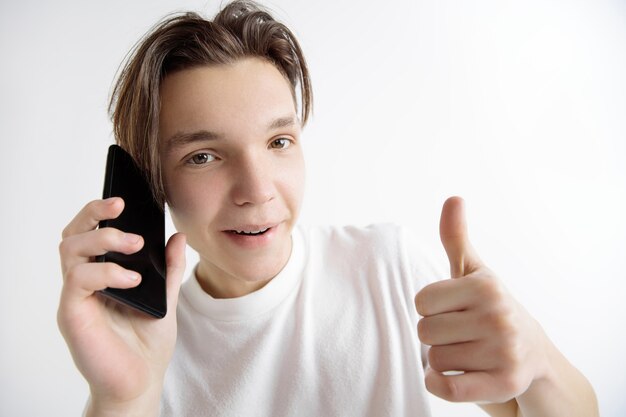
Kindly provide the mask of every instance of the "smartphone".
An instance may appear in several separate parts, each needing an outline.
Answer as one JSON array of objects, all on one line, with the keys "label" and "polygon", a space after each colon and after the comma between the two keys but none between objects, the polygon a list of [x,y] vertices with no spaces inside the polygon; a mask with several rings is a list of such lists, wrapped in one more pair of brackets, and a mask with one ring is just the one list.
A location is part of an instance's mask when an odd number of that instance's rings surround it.
[{"label": "smartphone", "polygon": [[125,268],[140,273],[142,277],[140,284],[134,288],[126,289],[105,288],[101,293],[133,308],[158,318],[164,317],[167,311],[165,272],[165,217],[163,205],[157,203],[153,196],[150,186],[131,156],[118,145],[110,145],[108,152],[104,185],[103,198],[120,197],[126,202],[124,209],[118,218],[100,221],[99,228],[113,227],[122,231],[141,235],[144,240],[144,246],[140,251],[130,255],[114,252],[109,252],[96,258],[100,262],[114,262]]}]

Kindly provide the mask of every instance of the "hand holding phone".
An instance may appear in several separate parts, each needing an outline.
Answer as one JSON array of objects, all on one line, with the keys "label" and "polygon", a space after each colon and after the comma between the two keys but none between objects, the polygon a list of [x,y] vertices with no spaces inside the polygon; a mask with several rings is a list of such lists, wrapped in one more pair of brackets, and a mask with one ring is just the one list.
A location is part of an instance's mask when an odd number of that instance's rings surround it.
[{"label": "hand holding phone", "polygon": [[87,414],[105,411],[116,414],[158,415],[163,378],[174,350],[176,338],[176,308],[180,286],[185,270],[185,236],[179,233],[170,238],[166,248],[167,304],[169,308],[166,316],[160,320],[120,305],[114,300],[100,296],[100,291],[108,287],[133,288],[142,282],[130,278],[129,270],[114,263],[94,262],[96,257],[104,251],[126,253],[135,253],[143,247],[143,241],[128,240],[126,233],[112,227],[96,228],[100,220],[117,218],[125,208],[120,198],[105,200],[95,200],[85,205],[64,229],[59,247],[63,283],[57,315],[58,324],[76,365],[89,384],[91,397]]},{"label": "hand holding phone", "polygon": [[145,246],[139,251],[129,255],[116,252],[110,252],[96,258],[101,262],[113,262],[125,268],[140,273],[142,277],[141,283],[135,287],[126,289],[106,288],[102,293],[122,303],[158,318],[164,317],[167,311],[165,273],[165,220],[163,206],[157,203],[144,176],[130,155],[117,145],[111,145],[108,152],[103,198],[120,197],[124,200],[125,208],[117,218],[100,221],[99,228],[113,227],[122,231],[136,234],[143,237]]}]

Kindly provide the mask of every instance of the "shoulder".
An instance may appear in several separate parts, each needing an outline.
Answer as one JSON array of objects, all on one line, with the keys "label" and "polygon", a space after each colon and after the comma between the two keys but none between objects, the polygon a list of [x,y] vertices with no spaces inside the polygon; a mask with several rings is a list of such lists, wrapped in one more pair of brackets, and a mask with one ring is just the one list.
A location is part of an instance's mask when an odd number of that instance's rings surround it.
[{"label": "shoulder", "polygon": [[391,275],[409,280],[416,290],[434,281],[441,279],[443,270],[439,257],[433,256],[434,251],[417,233],[405,227],[391,223],[379,223],[366,226],[298,226],[306,242],[309,260],[316,264],[322,264],[329,269],[339,268],[352,274],[367,271],[379,277]]},{"label": "shoulder", "polygon": [[375,250],[380,254],[380,250],[387,251],[400,248],[399,247],[403,238],[404,230],[397,225],[389,223],[380,223],[362,227],[358,226],[317,226],[305,227],[301,226],[301,229],[307,240],[311,245],[322,246],[335,250],[342,249],[348,251],[368,251]]}]

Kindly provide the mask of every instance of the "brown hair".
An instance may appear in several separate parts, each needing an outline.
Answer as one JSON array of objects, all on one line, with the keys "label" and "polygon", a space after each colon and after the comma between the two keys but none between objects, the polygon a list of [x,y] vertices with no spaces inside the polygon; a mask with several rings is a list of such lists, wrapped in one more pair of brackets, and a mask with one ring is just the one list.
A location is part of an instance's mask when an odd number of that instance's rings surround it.
[{"label": "brown hair", "polygon": [[160,84],[166,75],[181,70],[199,66],[229,64],[246,57],[259,57],[272,63],[288,79],[295,101],[296,97],[296,87],[300,85],[301,123],[305,125],[312,109],[312,90],[308,69],[301,49],[293,33],[284,25],[276,21],[270,14],[254,1],[236,0],[224,7],[211,22],[192,12],[168,17],[157,25],[131,50],[114,87],[109,107],[117,143],[131,154],[146,176],[157,201],[163,203],[166,199],[161,172],[159,153],[158,134],[160,102]]}]

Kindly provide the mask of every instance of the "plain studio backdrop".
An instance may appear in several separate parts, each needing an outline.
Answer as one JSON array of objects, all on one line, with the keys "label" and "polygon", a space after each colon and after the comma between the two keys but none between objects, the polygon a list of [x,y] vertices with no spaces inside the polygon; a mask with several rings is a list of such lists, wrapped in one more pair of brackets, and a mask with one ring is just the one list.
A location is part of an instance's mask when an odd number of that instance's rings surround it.
[{"label": "plain studio backdrop", "polygon": [[[315,114],[304,135],[308,181],[302,223],[364,224],[390,221],[408,226],[431,244],[434,258],[446,269],[446,259],[437,234],[440,208],[447,195],[462,195],[467,203],[471,239],[484,260],[537,319],[568,358],[589,377],[597,392],[603,416],[626,416],[625,328],[626,174],[626,2],[617,0],[445,1],[405,0],[377,1],[274,1],[265,3],[299,36],[311,69],[315,95]],[[56,311],[62,280],[57,256],[61,230],[86,202],[100,197],[107,146],[113,142],[106,106],[115,73],[128,50],[155,22],[170,12],[191,9],[212,17],[219,1],[70,1],[38,2],[26,0],[0,3],[0,166],[2,243],[0,293],[0,416],[79,416],[89,389],[76,369],[56,324]],[[433,416],[479,416],[483,413],[472,404],[450,404],[433,398]],[[189,250],[188,271],[196,261]]]}]

